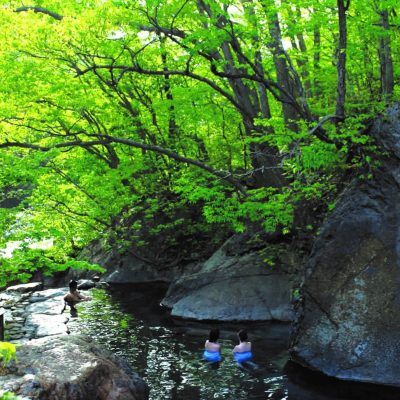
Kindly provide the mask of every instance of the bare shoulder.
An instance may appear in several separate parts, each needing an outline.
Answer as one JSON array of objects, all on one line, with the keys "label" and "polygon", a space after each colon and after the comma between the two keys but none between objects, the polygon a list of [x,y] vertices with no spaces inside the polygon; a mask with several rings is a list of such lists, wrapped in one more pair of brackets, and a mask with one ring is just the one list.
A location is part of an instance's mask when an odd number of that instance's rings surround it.
[{"label": "bare shoulder", "polygon": [[221,346],[220,345],[219,343],[211,342],[208,339],[205,343],[205,349],[211,351],[219,351]]}]

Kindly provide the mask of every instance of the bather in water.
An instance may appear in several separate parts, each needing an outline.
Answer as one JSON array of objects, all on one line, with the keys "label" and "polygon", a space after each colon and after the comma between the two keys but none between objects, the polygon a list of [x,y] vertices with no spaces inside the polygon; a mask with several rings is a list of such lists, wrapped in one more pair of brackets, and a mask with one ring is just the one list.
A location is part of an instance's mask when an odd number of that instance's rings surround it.
[{"label": "bather in water", "polygon": [[211,330],[209,334],[209,338],[205,343],[205,351],[204,349],[203,357],[206,361],[214,363],[216,362],[220,362],[222,359],[220,351],[221,350],[221,346],[217,341],[219,337],[219,330],[220,329],[216,328]]}]

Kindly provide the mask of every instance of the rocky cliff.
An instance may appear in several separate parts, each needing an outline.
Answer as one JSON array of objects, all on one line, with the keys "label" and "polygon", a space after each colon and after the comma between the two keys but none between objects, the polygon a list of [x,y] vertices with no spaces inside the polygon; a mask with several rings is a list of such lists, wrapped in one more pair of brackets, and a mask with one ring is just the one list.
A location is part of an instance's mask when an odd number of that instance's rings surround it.
[{"label": "rocky cliff", "polygon": [[303,290],[303,310],[297,321],[292,350],[292,358],[297,362],[336,378],[389,385],[400,386],[400,368],[399,363],[400,347],[400,226],[400,108],[398,105],[389,110],[387,114],[377,119],[370,128],[370,133],[381,150],[378,166],[374,168],[372,178],[356,177],[342,194],[335,209],[326,221],[314,245],[307,268]]},{"label": "rocky cliff", "polygon": [[300,260],[290,247],[282,244],[271,245],[266,247],[266,243],[261,239],[256,239],[250,235],[234,235],[206,261],[200,265],[199,270],[193,273],[185,274],[171,283],[167,294],[162,303],[171,308],[171,316],[201,320],[238,321],[273,321],[288,322],[293,319],[292,294],[297,278],[296,267],[300,267]]}]

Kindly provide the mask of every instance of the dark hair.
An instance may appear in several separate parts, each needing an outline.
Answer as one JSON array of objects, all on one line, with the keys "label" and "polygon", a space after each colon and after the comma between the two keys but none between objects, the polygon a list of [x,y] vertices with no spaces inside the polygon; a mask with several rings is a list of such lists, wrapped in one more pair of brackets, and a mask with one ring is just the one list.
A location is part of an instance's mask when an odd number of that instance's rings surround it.
[{"label": "dark hair", "polygon": [[217,328],[213,328],[215,329],[211,329],[209,335],[209,342],[216,342],[218,340],[219,336],[219,329]]},{"label": "dark hair", "polygon": [[78,282],[74,280],[70,280],[69,284],[69,288],[72,290],[75,290],[77,288]]},{"label": "dark hair", "polygon": [[247,331],[243,329],[238,332],[238,336],[241,342],[246,341],[248,338]]}]

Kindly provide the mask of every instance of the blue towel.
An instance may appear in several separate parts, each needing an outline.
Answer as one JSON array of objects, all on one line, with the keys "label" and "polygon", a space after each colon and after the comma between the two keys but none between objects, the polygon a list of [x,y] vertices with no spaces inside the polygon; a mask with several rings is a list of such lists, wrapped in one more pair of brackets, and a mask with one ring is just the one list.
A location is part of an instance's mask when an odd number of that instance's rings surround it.
[{"label": "blue towel", "polygon": [[213,351],[205,350],[203,354],[203,358],[207,361],[212,362],[218,362],[222,359],[220,354],[219,351]]},{"label": "blue towel", "polygon": [[251,360],[253,356],[252,352],[250,351],[246,352],[235,352],[234,355],[235,360],[239,363]]}]

